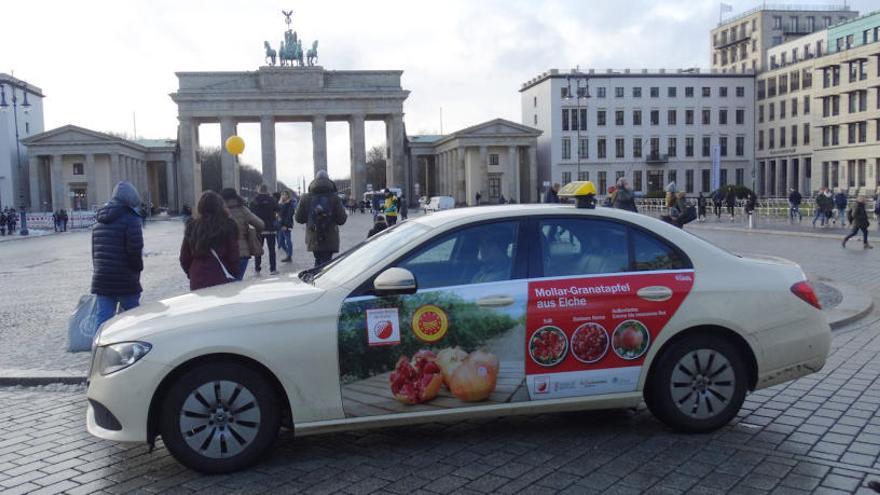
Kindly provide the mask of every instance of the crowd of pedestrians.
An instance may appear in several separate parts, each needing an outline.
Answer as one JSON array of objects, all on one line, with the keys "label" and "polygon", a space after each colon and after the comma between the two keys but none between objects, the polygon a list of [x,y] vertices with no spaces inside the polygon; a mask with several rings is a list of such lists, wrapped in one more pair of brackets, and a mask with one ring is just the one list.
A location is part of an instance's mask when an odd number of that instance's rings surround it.
[{"label": "crowd of pedestrians", "polygon": [[0,235],[4,236],[7,235],[14,235],[17,229],[18,213],[14,208],[6,207],[0,211]]}]

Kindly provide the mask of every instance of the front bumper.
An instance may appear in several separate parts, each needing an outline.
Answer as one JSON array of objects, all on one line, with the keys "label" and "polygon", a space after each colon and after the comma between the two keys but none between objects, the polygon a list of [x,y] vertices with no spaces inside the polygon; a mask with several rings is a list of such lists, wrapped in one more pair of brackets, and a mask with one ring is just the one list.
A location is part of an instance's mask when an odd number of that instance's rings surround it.
[{"label": "front bumper", "polygon": [[[90,434],[102,439],[127,442],[147,442],[147,425],[150,406],[153,396],[161,381],[169,370],[169,366],[150,362],[148,355],[140,361],[125,369],[103,377],[96,369],[91,372],[87,394],[89,402],[86,418],[87,430]],[[114,424],[109,418],[114,418],[119,425]],[[100,411],[101,406],[107,411]]]},{"label": "front bumper", "polygon": [[831,349],[831,331],[825,315],[821,311],[809,309],[803,312],[803,318],[791,323],[753,334],[758,344],[759,353],[758,360],[758,378],[755,389],[764,388],[795,379],[821,370],[825,363]]}]

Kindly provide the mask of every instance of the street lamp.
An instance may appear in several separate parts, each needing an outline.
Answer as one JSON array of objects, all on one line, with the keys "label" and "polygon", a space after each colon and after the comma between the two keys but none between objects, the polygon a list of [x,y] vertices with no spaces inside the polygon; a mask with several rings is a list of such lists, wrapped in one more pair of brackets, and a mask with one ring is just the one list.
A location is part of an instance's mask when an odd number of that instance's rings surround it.
[{"label": "street lamp", "polygon": [[[586,99],[590,97],[589,92],[589,82],[587,76],[579,76],[575,78],[575,93],[572,92],[572,78],[570,75],[567,79],[568,90],[564,99],[569,100],[576,99],[576,110],[577,114],[575,119],[577,135],[576,151],[577,155],[577,180],[581,179],[581,161],[580,134],[581,128],[585,126],[587,120],[581,121],[581,99]],[[580,85],[583,80],[584,86]]]},{"label": "street lamp", "polygon": [[[7,111],[10,105],[6,102],[5,85],[9,84],[12,94],[12,102],[15,132],[15,138],[17,158],[17,167],[19,174],[19,178],[23,177],[22,170],[20,144],[19,128],[17,119],[18,101],[16,89],[22,89],[23,97],[22,107],[25,113],[29,113],[31,105],[28,101],[28,91],[27,84],[13,80],[2,80],[0,83],[0,110]],[[21,224],[20,235],[25,236],[29,234],[27,227],[26,209],[24,199],[24,195],[20,193],[21,203]],[[18,185],[20,187],[21,179]]]}]

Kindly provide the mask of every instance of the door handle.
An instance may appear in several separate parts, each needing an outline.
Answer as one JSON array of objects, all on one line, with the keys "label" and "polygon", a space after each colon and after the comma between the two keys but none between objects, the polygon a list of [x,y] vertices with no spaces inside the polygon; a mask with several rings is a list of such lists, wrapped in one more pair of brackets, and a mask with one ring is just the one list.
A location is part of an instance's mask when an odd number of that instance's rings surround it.
[{"label": "door handle", "polygon": [[673,296],[673,292],[670,288],[661,286],[650,286],[637,290],[637,296],[645,300],[660,302],[668,300]]},{"label": "door handle", "polygon": [[476,301],[476,304],[481,307],[488,308],[497,308],[509,306],[514,303],[514,298],[510,296],[506,295],[492,295],[481,298]]}]

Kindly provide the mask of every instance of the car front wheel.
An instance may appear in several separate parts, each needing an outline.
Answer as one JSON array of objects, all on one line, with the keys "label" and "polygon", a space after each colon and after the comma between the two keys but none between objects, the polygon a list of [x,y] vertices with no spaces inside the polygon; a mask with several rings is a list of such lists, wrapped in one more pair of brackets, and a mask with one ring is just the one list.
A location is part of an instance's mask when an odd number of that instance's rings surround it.
[{"label": "car front wheel", "polygon": [[261,374],[246,366],[236,363],[210,363],[188,370],[172,385],[165,398],[160,421],[160,430],[164,443],[172,455],[185,466],[203,473],[227,473],[252,465],[268,452],[277,437],[280,421],[278,400],[271,386]]},{"label": "car front wheel", "polygon": [[674,343],[659,356],[650,380],[646,384],[645,397],[647,405],[653,414],[672,428],[687,432],[706,432],[720,428],[734,418],[743,403],[747,388],[746,364],[739,350],[727,340],[716,336],[700,335],[681,339]]}]

